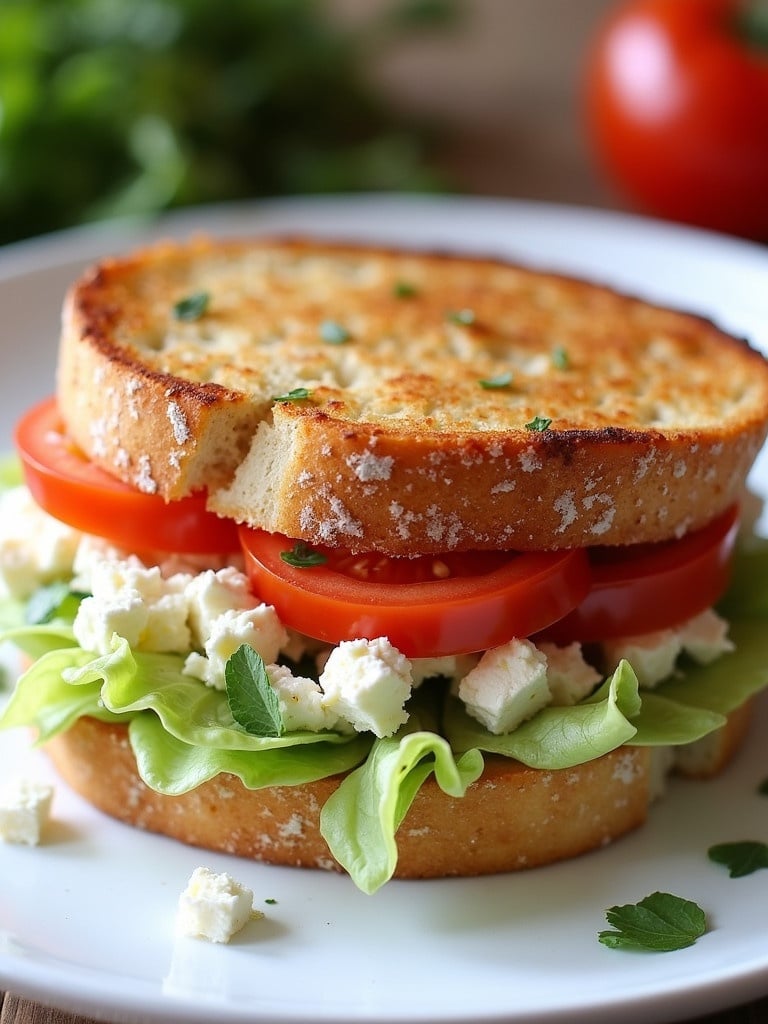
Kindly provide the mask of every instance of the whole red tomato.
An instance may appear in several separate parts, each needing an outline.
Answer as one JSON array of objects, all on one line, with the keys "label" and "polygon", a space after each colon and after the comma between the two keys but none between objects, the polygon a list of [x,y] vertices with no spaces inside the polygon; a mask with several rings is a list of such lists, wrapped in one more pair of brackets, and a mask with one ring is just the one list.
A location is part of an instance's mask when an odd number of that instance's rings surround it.
[{"label": "whole red tomato", "polygon": [[590,138],[599,162],[628,200],[651,214],[768,242],[768,9],[762,0],[632,0],[618,4],[598,31],[587,60],[586,87],[586,113]]}]

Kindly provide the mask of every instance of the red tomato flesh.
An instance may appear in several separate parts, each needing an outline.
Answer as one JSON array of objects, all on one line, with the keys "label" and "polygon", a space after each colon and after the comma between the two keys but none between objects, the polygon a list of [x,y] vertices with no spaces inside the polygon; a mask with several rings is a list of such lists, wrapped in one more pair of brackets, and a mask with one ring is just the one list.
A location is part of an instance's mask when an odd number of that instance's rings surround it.
[{"label": "red tomato flesh", "polygon": [[765,241],[768,234],[768,48],[744,28],[746,14],[762,12],[758,3],[741,0],[626,0],[609,8],[586,58],[585,109],[591,144],[598,161],[623,194],[639,208],[655,215]]},{"label": "red tomato flesh", "polygon": [[303,634],[328,642],[385,636],[409,658],[437,657],[480,651],[535,632],[565,615],[585,596],[591,583],[585,550],[543,553],[467,554],[413,559],[389,559],[378,556],[353,556],[318,548],[329,561],[309,568],[297,568],[286,563],[280,555],[293,549],[294,542],[280,535],[243,527],[240,536],[251,585],[262,600],[275,606],[282,623]]},{"label": "red tomato flesh", "polygon": [[678,540],[618,548],[590,548],[591,590],[579,606],[547,630],[543,638],[561,644],[567,644],[573,641],[592,642],[623,636],[634,636],[678,625],[714,604],[724,593],[729,583],[731,559],[738,530],[738,509],[735,505],[705,527]]},{"label": "red tomato flesh", "polygon": [[207,511],[205,493],[167,503],[160,496],[146,493],[113,477],[91,462],[67,437],[54,399],[47,399],[30,409],[17,424],[15,440],[27,485],[38,505],[51,515],[77,529],[106,538],[118,546],[134,552],[147,551],[210,554],[227,554],[238,550],[237,528],[233,522]]}]

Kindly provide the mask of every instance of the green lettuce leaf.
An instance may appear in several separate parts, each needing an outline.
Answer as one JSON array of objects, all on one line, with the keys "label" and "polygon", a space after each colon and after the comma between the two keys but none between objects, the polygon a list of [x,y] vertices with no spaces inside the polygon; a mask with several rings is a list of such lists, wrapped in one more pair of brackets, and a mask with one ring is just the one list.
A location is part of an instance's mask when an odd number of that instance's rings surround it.
[{"label": "green lettuce leaf", "polygon": [[656,692],[663,697],[691,707],[707,709],[724,715],[734,710],[768,685],[768,622],[756,618],[731,621],[729,633],[736,649],[722,656],[709,665],[692,665],[685,667],[679,675],[663,683]]},{"label": "green lettuce leaf", "polygon": [[347,776],[325,804],[321,813],[321,832],[333,854],[363,892],[371,894],[391,878],[397,863],[396,832],[423,783],[432,773],[443,791],[454,797],[462,797],[470,784],[479,778],[483,770],[483,758],[479,750],[470,750],[456,758],[447,741],[433,732],[421,729],[417,712],[395,736],[376,740],[365,763]]},{"label": "green lettuce leaf", "polygon": [[467,713],[457,699],[451,699],[446,708],[445,731],[453,749],[459,751],[475,748],[515,759],[531,767],[550,770],[571,767],[603,755],[632,740],[636,732],[634,720],[641,706],[636,675],[627,662],[623,662],[590,700],[574,706],[545,708],[511,733],[497,736],[490,733]]},{"label": "green lettuce leaf", "polygon": [[19,459],[13,455],[0,456],[0,492],[19,486],[23,483],[23,476]]},{"label": "green lettuce leaf", "polygon": [[637,731],[630,744],[641,746],[676,746],[694,742],[726,724],[726,717],[714,710],[692,706],[661,696],[658,691],[644,691],[642,697],[642,709],[633,722]]},{"label": "green lettuce leaf", "polygon": [[264,737],[249,733],[233,719],[225,692],[207,686],[197,679],[183,674],[184,659],[180,655],[133,652],[126,640],[114,635],[111,653],[101,656],[90,655],[87,661],[66,673],[68,682],[75,684],[99,682],[102,702],[109,711],[122,714],[153,710],[168,733],[187,744],[219,749],[260,752],[275,749],[323,743],[344,745],[351,743],[355,737],[345,733],[304,731]]},{"label": "green lettuce leaf", "polygon": [[188,743],[170,734],[155,714],[139,713],[130,722],[129,735],[141,778],[152,789],[163,794],[178,795],[189,791],[223,772],[237,776],[248,789],[256,789],[271,786],[293,786],[351,770],[364,761],[371,747],[371,739],[366,736],[358,736],[344,744],[317,741],[313,744],[304,744],[259,750],[226,749]]},{"label": "green lettuce leaf", "polygon": [[0,607],[0,642],[10,642],[29,657],[35,659],[49,652],[77,646],[70,621],[57,619],[45,624],[31,625],[25,623],[25,607],[19,602],[12,602],[18,606],[18,616],[15,622],[6,622],[3,618],[2,604]]},{"label": "green lettuce leaf", "polygon": [[91,655],[77,647],[46,652],[21,676],[0,718],[0,728],[33,727],[38,731],[38,743],[43,743],[71,727],[78,718],[86,715],[109,721],[122,721],[126,716],[115,715],[103,707],[100,694],[101,687],[97,681],[89,681],[82,685],[72,685],[64,680],[65,673],[71,670],[75,671],[92,659]]},{"label": "green lettuce leaf", "polygon": [[24,603],[11,597],[0,598],[0,642],[8,638],[2,635],[9,631],[23,626],[25,619],[25,612]]}]

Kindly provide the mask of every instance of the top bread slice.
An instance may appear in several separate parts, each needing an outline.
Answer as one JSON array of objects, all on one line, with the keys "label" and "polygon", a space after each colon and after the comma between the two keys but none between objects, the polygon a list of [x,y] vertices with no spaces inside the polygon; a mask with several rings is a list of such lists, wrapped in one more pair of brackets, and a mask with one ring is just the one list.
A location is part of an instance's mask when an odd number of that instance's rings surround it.
[{"label": "top bread slice", "polygon": [[[96,265],[72,286],[65,304],[58,376],[58,399],[67,430],[89,457],[120,478],[170,501],[204,488],[215,512],[310,543],[401,555],[475,549],[546,549],[655,541],[676,537],[703,524],[737,499],[768,428],[768,364],[759,353],[700,317],[656,306],[595,284],[493,260],[298,240],[196,241],[166,243]],[[177,304],[205,295],[186,319]]]}]

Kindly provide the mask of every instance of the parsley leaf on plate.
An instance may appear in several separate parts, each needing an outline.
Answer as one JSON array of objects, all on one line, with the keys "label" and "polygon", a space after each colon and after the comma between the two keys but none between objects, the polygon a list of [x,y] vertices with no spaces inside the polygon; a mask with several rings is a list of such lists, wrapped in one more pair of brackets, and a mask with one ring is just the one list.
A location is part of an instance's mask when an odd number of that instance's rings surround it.
[{"label": "parsley leaf on plate", "polygon": [[709,848],[708,856],[711,861],[724,865],[729,869],[729,874],[731,878],[743,877],[763,868],[768,868],[768,845],[758,841],[740,841],[736,842],[718,844]]},{"label": "parsley leaf on plate", "polygon": [[606,911],[607,922],[615,929],[600,932],[597,939],[608,948],[662,952],[682,949],[695,943],[706,931],[706,917],[704,911],[695,903],[669,893],[655,892],[637,903],[613,907]]},{"label": "parsley leaf on plate", "polygon": [[227,699],[234,720],[250,734],[265,737],[269,736],[276,737],[282,735],[284,727],[277,694],[271,686],[263,660],[259,654],[247,644],[242,644],[228,660],[225,669],[225,680]]}]

